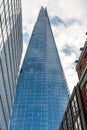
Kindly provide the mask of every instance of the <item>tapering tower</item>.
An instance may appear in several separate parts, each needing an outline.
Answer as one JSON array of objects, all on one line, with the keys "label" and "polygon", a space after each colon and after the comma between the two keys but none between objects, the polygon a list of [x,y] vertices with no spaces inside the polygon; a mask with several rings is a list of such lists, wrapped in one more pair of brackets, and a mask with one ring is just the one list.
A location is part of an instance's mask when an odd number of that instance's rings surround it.
[{"label": "tapering tower", "polygon": [[52,32],[49,19],[47,13],[46,9],[42,7],[40,11],[39,16],[34,28],[30,41],[25,58],[23,64],[21,71],[17,88],[17,90],[13,112],[10,129],[11,130],[57,130],[61,121],[63,115],[69,98],[68,96],[68,92],[66,83],[63,71],[57,50]]}]

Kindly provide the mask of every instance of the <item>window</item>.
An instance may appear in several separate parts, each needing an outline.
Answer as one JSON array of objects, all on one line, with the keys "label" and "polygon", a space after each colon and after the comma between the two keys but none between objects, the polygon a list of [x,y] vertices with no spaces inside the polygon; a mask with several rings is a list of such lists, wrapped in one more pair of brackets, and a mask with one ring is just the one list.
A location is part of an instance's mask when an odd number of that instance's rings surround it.
[{"label": "window", "polygon": [[72,107],[74,115],[76,114],[75,110],[74,101],[72,101]]},{"label": "window", "polygon": [[75,130],[78,130],[77,120],[75,123]]},{"label": "window", "polygon": [[87,83],[85,86],[85,91],[87,97]]},{"label": "window", "polygon": [[84,59],[85,57],[85,61],[87,64],[87,54],[86,52]]},{"label": "window", "polygon": [[78,110],[78,107],[76,95],[75,95],[73,99],[72,104],[73,113],[75,116]]},{"label": "window", "polygon": [[84,70],[81,64],[80,69],[80,74],[82,74],[83,70]]},{"label": "window", "polygon": [[1,14],[0,16],[0,23],[1,21]]},{"label": "window", "polygon": [[78,108],[76,96],[75,94],[74,98],[75,110],[78,111]]},{"label": "window", "polygon": [[82,130],[81,124],[80,117],[78,117],[75,123],[75,130]]},{"label": "window", "polygon": [[6,130],[7,129],[6,126],[6,121],[4,117],[4,113],[2,105],[1,96],[0,97],[0,130],[4,130],[5,129]]},{"label": "window", "polygon": [[69,127],[72,123],[72,120],[71,111],[70,108],[67,114],[67,118],[68,124]]},{"label": "window", "polygon": [[66,119],[63,123],[63,130],[67,130],[67,126]]}]

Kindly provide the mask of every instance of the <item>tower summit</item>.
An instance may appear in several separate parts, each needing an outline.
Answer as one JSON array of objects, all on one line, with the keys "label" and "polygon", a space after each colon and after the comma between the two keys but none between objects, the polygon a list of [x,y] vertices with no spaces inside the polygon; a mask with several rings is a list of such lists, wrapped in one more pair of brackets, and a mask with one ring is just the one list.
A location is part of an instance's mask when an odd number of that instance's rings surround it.
[{"label": "tower summit", "polygon": [[68,92],[66,83],[63,71],[61,65],[59,57],[55,43],[51,28],[50,23],[46,9],[42,7],[39,14],[38,18],[33,31],[30,41],[26,54],[22,67],[22,70],[20,74],[17,89],[13,111],[13,113],[11,121],[10,130],[57,130],[57,128],[58,128],[67,105],[69,97],[68,96]]}]

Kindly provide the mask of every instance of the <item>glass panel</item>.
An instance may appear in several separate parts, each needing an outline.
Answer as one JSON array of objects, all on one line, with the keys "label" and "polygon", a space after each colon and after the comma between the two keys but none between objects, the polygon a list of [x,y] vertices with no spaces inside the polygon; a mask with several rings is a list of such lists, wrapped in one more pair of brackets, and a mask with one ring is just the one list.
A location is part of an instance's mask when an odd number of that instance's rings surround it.
[{"label": "glass panel", "polygon": [[75,116],[78,111],[78,107],[76,95],[75,95],[73,99],[72,104],[73,113]]},{"label": "glass panel", "polygon": [[17,92],[16,94],[14,108],[11,123],[10,130],[29,130],[57,130],[59,126],[66,108],[67,103],[69,98],[65,79],[63,71],[60,62],[59,56],[56,50],[55,44],[52,32],[50,27],[48,18],[46,14],[46,11],[42,9],[39,16],[38,20],[32,35],[28,50],[27,51],[20,75],[17,88]]},{"label": "glass panel", "polygon": [[6,126],[6,122],[5,122],[3,110],[1,100],[1,96],[0,98],[0,130],[6,130],[7,129]]},{"label": "glass panel", "polygon": [[80,117],[78,117],[75,123],[75,130],[82,130],[81,124]]}]

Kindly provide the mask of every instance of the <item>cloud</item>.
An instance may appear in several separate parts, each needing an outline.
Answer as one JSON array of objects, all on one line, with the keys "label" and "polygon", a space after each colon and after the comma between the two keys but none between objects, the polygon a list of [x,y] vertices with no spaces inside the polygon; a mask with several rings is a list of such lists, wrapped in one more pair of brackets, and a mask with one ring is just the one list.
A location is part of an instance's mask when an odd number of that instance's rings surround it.
[{"label": "cloud", "polygon": [[66,45],[64,45],[61,51],[62,52],[66,54],[64,55],[71,55],[72,53],[76,53],[73,46],[70,47],[67,43]]},{"label": "cloud", "polygon": [[80,25],[81,24],[79,20],[77,19],[68,19],[66,22],[67,27],[68,26],[71,26],[75,24],[79,24]]},{"label": "cloud", "polygon": [[57,16],[55,16],[51,18],[50,19],[51,24],[55,26],[59,26],[63,25],[65,27],[71,26],[75,24],[81,24],[79,20],[77,19],[68,19],[64,21],[64,20]]},{"label": "cloud", "polygon": [[76,52],[75,54],[72,50],[72,53],[69,55],[65,54],[67,53],[61,52],[60,53],[60,57],[62,64],[65,76],[66,77],[68,86],[70,90],[70,94],[72,91],[74,86],[77,84],[78,80],[78,79],[75,67],[75,61],[77,57]]},{"label": "cloud", "polygon": [[23,39],[24,43],[27,43],[28,45],[29,41],[29,35],[26,31],[23,35]]},{"label": "cloud", "polygon": [[[23,29],[24,39],[24,43],[27,42],[28,40],[28,36],[29,34],[29,40],[35,23],[41,6],[47,7],[48,14],[50,18],[52,29],[56,43],[56,45],[58,49],[62,64],[63,67],[70,91],[71,92],[73,87],[75,86],[78,81],[77,75],[75,69],[75,65],[74,61],[77,60],[80,54],[79,48],[83,46],[86,38],[85,33],[87,30],[87,8],[87,0],[67,0],[67,3],[66,0],[31,0],[33,1],[26,0],[22,0],[22,5],[23,23]],[[28,35],[25,35],[27,34],[28,32]],[[27,41],[26,40],[27,38]]]},{"label": "cloud", "polygon": [[55,16],[51,18],[50,19],[51,24],[55,25],[53,26],[57,26],[60,25],[58,26],[62,25],[66,26],[66,25],[62,19],[57,16]]}]

